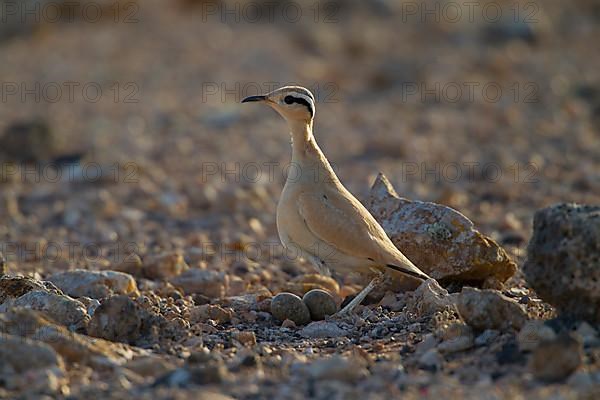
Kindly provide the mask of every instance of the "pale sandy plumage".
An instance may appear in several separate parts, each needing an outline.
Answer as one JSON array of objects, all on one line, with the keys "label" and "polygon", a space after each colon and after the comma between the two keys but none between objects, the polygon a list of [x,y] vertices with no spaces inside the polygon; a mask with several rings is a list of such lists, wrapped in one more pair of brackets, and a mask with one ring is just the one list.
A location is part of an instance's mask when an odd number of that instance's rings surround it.
[{"label": "pale sandy plumage", "polygon": [[349,273],[353,272],[375,275],[375,278],[343,312],[349,311],[365,297],[372,288],[382,280],[383,274],[399,276],[402,288],[416,287],[421,281],[429,278],[396,248],[383,229],[370,213],[341,183],[317,144],[312,131],[315,108],[314,96],[307,89],[296,86],[288,86],[276,90],[266,95],[246,98],[243,102],[257,101],[266,103],[276,110],[288,123],[292,139],[292,165],[277,208],[277,225],[280,238],[284,246],[308,259],[323,272]]}]

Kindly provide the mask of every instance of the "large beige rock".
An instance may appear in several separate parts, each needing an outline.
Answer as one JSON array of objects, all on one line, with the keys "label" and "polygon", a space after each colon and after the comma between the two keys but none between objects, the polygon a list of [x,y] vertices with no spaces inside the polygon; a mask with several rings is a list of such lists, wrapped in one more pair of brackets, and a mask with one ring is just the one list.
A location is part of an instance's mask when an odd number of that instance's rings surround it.
[{"label": "large beige rock", "polygon": [[165,252],[160,254],[144,257],[142,269],[142,273],[146,278],[154,280],[167,279],[179,275],[189,269],[189,267],[186,263],[182,254],[175,252]]},{"label": "large beige rock", "polygon": [[133,295],[138,293],[136,282],[131,275],[121,272],[107,270],[103,271],[96,271],[77,269],[54,274],[48,280],[53,283],[64,292],[69,295],[75,297],[88,297],[97,299],[101,299],[116,294],[120,294]]},{"label": "large beige rock", "polygon": [[58,323],[70,328],[72,330],[78,330],[85,327],[89,319],[85,306],[80,302],[68,296],[58,294],[41,290],[35,290],[29,292],[14,300],[8,301],[0,306],[0,312],[6,312],[9,308],[16,307],[22,307],[40,311]]},{"label": "large beige rock", "polygon": [[429,202],[413,201],[399,197],[384,174],[379,174],[371,190],[369,205],[369,210],[380,223],[395,245],[417,266],[432,277],[444,283],[456,282],[480,285],[487,287],[497,288],[515,273],[516,265],[496,242],[477,231],[471,221],[461,213],[449,207]]},{"label": "large beige rock", "polygon": [[177,287],[181,288],[186,294],[201,294],[211,298],[220,298],[225,297],[229,283],[229,276],[223,272],[196,268],[190,268],[181,274],[170,279],[170,283]]},{"label": "large beige rock", "polygon": [[46,318],[40,313],[33,310],[21,308],[14,308],[5,313],[0,313],[0,333],[23,337],[46,343],[68,363],[75,363],[87,365],[96,368],[114,367],[123,363],[137,355],[142,355],[148,352],[119,343],[114,343],[98,338],[94,338],[68,331],[65,327],[58,325]]},{"label": "large beige rock", "polygon": [[14,307],[20,307],[27,308],[39,311],[53,320],[67,327],[72,330],[79,330],[86,327],[89,317],[86,308],[81,302],[63,294],[62,291],[50,282],[37,280],[29,277],[23,277],[5,276],[0,279],[0,312],[6,312]]}]

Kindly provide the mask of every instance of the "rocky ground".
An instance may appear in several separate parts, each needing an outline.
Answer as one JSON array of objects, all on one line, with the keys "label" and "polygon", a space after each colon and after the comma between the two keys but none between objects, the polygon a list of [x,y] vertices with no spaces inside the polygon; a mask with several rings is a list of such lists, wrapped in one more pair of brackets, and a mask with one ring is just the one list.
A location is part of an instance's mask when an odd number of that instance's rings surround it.
[{"label": "rocky ground", "polygon": [[[369,1],[281,3],[302,11],[298,17],[251,2],[162,1],[127,2],[83,1],[69,14],[55,2],[28,1],[41,18],[22,17],[0,0],[0,97],[0,251],[3,255],[0,299],[0,398],[248,398],[581,398],[598,398],[600,390],[599,259],[600,228],[597,207],[551,206],[557,203],[600,204],[600,55],[595,38],[600,34],[600,10],[595,1],[477,2],[472,19],[464,5],[458,18],[449,7],[460,3]],[[343,182],[364,202],[401,250],[433,277],[412,293],[378,291],[346,318],[326,316],[362,288],[359,276],[318,276],[310,265],[280,246],[275,227],[275,206],[289,167],[289,139],[283,122],[270,111],[239,103],[242,97],[294,82],[312,88],[318,100],[315,135]],[[250,6],[263,11],[262,21],[255,21]],[[494,19],[493,8],[500,8],[503,18]]]}]

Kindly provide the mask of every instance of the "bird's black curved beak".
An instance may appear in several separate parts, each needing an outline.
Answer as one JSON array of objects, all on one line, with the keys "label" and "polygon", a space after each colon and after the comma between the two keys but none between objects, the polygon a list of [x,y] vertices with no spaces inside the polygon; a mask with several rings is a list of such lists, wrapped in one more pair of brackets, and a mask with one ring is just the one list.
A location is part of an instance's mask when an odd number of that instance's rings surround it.
[{"label": "bird's black curved beak", "polygon": [[241,103],[252,102],[266,101],[266,96],[262,95],[258,95],[256,96],[251,96],[244,98],[241,102]]}]

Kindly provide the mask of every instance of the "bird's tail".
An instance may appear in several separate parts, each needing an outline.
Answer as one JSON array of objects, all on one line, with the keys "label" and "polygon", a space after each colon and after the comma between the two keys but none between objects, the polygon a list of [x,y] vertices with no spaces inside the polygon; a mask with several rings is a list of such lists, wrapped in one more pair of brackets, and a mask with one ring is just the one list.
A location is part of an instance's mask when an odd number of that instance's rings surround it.
[{"label": "bird's tail", "polygon": [[431,279],[428,275],[422,272],[416,267],[412,269],[391,264],[386,264],[386,267],[406,275],[419,279],[423,281],[430,279]]}]

